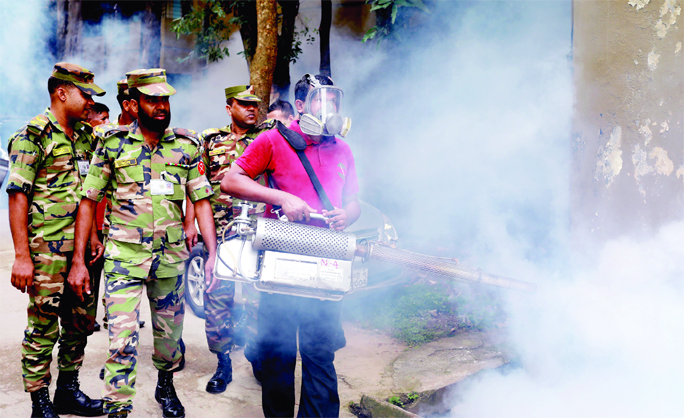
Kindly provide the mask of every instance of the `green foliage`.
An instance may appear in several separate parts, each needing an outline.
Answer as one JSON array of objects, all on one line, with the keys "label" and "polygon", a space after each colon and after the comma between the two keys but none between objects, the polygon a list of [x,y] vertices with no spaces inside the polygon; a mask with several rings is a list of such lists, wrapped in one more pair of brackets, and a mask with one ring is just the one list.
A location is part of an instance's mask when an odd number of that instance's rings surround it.
[{"label": "green foliage", "polygon": [[409,401],[413,402],[414,401],[418,399],[419,399],[420,395],[415,392],[410,392],[410,393],[406,395]]},{"label": "green foliage", "polygon": [[403,402],[402,402],[400,397],[398,396],[392,396],[388,398],[388,402],[389,402],[394,405],[401,407],[403,406]]},{"label": "green foliage", "polygon": [[302,52],[301,44],[302,46],[302,39],[306,44],[311,45],[316,41],[316,36],[319,35],[319,28],[310,29],[305,26],[304,29],[295,32],[292,47],[288,54],[286,51],[286,56],[290,62],[295,63]]},{"label": "green foliage", "polygon": [[411,346],[420,345],[452,334],[458,329],[472,329],[483,330],[494,327],[505,322],[505,312],[501,309],[502,301],[501,295],[497,290],[440,280],[435,282],[428,279],[428,283],[419,283],[388,289],[382,293],[374,293],[346,301],[344,305],[344,319],[356,321],[363,326],[384,331]]},{"label": "green foliage", "polygon": [[376,26],[368,30],[361,41],[366,42],[377,37],[378,40],[392,35],[395,29],[396,20],[401,8],[408,9],[417,9],[425,13],[430,13],[430,11],[422,0],[366,0],[367,4],[371,5],[370,11],[376,13]]},{"label": "green foliage", "polygon": [[207,0],[203,7],[193,7],[193,11],[182,17],[174,20],[171,30],[178,38],[182,35],[196,35],[195,49],[180,61],[185,61],[192,58],[206,59],[210,62],[216,62],[230,55],[227,47],[223,47],[220,45],[230,37],[232,27],[239,26],[242,22],[240,18],[234,16],[228,19],[227,18],[240,1]]},{"label": "green foliage", "polygon": [[[254,7],[249,0],[207,0],[203,7],[194,7],[192,11],[186,15],[173,21],[171,31],[176,33],[177,39],[181,35],[196,35],[195,47],[181,62],[194,58],[201,59],[206,59],[210,62],[216,62],[229,56],[229,48],[221,46],[223,42],[228,40],[233,29],[247,23],[256,28],[256,21],[248,23],[240,12],[244,11],[249,7]],[[309,44],[315,42],[318,29],[310,29],[305,26],[302,30],[295,32],[292,48],[288,51],[282,51],[290,62],[295,63],[302,52],[302,42]],[[241,51],[237,55],[253,55],[254,51]],[[251,45],[250,39],[243,39],[243,45]],[[282,24],[282,14],[278,14],[278,23]]]}]

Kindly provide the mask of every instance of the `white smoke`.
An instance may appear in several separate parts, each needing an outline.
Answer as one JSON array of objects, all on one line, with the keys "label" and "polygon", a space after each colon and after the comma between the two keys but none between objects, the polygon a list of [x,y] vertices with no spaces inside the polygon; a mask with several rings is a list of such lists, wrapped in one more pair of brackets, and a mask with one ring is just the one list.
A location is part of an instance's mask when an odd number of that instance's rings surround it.
[{"label": "white smoke", "polygon": [[[345,103],[354,123],[348,140],[354,152],[361,181],[361,197],[390,215],[398,230],[401,245],[437,255],[453,256],[487,271],[538,283],[539,291],[531,297],[511,297],[509,305],[512,342],[524,367],[506,376],[494,372],[462,394],[464,400],[451,411],[456,416],[554,416],[680,416],[684,408],[681,392],[684,387],[682,279],[684,275],[684,222],[663,227],[654,238],[638,242],[626,237],[608,243],[589,265],[577,265],[569,246],[570,135],[572,111],[571,2],[433,2],[434,21],[428,30],[412,32],[399,46],[388,50],[384,44],[360,46],[357,41],[337,37],[333,46],[333,79],[346,91]],[[293,75],[317,69],[315,60],[299,62]]]},{"label": "white smoke", "polygon": [[603,417],[680,416],[684,408],[684,400],[680,395],[684,385],[684,308],[683,299],[684,257],[684,222],[677,222],[662,228],[653,238],[640,241],[624,238],[608,242],[597,257],[596,264],[587,269],[572,274],[570,280],[543,284],[535,296],[518,301],[513,308],[512,333],[524,368],[506,376],[493,373],[461,394],[465,400],[452,409],[452,416],[500,417],[505,416],[544,417]]}]

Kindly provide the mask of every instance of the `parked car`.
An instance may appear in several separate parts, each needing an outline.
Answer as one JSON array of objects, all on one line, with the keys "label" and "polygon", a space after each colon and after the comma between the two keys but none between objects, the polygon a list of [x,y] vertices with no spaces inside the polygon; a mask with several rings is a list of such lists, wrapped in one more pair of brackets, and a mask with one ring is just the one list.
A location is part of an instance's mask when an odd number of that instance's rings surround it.
[{"label": "parked car", "polygon": [[[380,241],[391,245],[398,241],[398,236],[390,220],[376,208],[369,204],[361,201],[361,216],[357,221],[345,230],[345,232],[354,233],[358,242],[362,240],[373,241]],[[186,264],[185,278],[185,296],[187,305],[195,315],[201,318],[205,318],[203,303],[203,295],[205,290],[204,271],[206,253],[200,236],[200,242],[194,247]],[[359,292],[364,290],[394,283],[403,279],[401,267],[369,261],[365,263],[357,257],[354,261],[353,281],[354,291]],[[236,291],[235,302],[239,310],[241,298],[241,283],[236,283]]]}]

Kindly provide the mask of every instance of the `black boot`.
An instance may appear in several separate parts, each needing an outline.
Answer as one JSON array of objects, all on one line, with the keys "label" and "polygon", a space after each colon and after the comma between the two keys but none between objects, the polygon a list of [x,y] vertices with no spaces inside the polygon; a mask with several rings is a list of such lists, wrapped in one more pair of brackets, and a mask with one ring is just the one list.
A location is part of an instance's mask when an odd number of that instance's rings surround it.
[{"label": "black boot", "polygon": [[31,418],[59,418],[53,407],[53,405],[49,397],[48,387],[43,387],[38,390],[30,393],[32,401],[32,413]]},{"label": "black boot", "polygon": [[208,382],[205,390],[210,393],[221,393],[225,391],[227,386],[232,380],[232,366],[229,354],[218,354],[218,365],[215,373]]},{"label": "black boot", "polygon": [[54,406],[56,411],[61,414],[69,414],[90,417],[101,416],[106,414],[103,408],[103,401],[99,399],[94,400],[90,398],[81,391],[78,379],[78,371],[60,371],[57,382],[57,387],[54,398]]},{"label": "black boot", "polygon": [[108,414],[108,418],[127,418],[129,414],[129,411],[125,410],[123,411],[116,412],[110,413]]},{"label": "black boot", "polygon": [[178,398],[173,385],[173,372],[159,370],[158,375],[158,381],[155,392],[155,398],[162,408],[164,418],[185,418],[184,408]]}]

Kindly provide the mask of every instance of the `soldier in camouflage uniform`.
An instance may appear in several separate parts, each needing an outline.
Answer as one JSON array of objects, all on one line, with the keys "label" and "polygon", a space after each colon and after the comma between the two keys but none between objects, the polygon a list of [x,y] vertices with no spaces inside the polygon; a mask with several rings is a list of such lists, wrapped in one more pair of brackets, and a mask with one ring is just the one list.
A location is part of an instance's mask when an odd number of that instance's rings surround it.
[{"label": "soldier in camouflage uniform", "polygon": [[[200,137],[204,150],[204,161],[208,168],[207,176],[213,188],[214,195],[210,197],[218,240],[230,232],[225,230],[234,217],[233,208],[237,211],[238,207],[231,196],[221,193],[220,188],[221,181],[230,168],[232,163],[241,155],[245,149],[261,132],[275,127],[274,120],[268,120],[258,125],[258,104],[261,100],[255,95],[253,87],[248,85],[225,88],[227,113],[231,116],[232,124],[222,128],[205,130]],[[238,345],[245,345],[244,339],[248,340],[245,349],[245,356],[252,363],[255,375],[258,380],[259,370],[258,359],[254,352],[254,344],[256,333],[256,313],[258,306],[259,293],[251,286],[243,286],[245,306],[243,325],[245,336],[234,335],[232,318],[234,305],[235,283],[231,281],[221,281],[216,291],[204,294],[204,309],[206,317],[205,329],[209,350],[218,356],[217,370],[207,384],[206,391],[210,393],[223,393],[232,379],[232,369],[230,353],[236,342],[236,338],[242,337],[243,341],[238,341]],[[263,212],[264,204],[260,205],[253,214]]]},{"label": "soldier in camouflage uniform", "polygon": [[[79,390],[78,372],[82,365],[87,336],[91,334],[94,324],[95,297],[89,294],[79,300],[69,286],[65,286],[68,266],[71,261],[74,245],[74,223],[81,198],[80,192],[94,148],[92,129],[83,123],[88,117],[90,107],[94,104],[92,95],[104,95],[104,91],[93,82],[94,74],[80,66],[64,62],[55,64],[48,86],[51,101],[50,108],[32,120],[10,138],[8,148],[11,161],[10,175],[8,183],[10,224],[15,248],[15,260],[12,270],[12,285],[29,294],[28,323],[22,346],[22,370],[24,389],[31,394],[33,402],[32,417],[57,417],[57,413],[96,416],[104,414],[101,400],[92,400]],[[49,400],[48,387],[51,380],[50,367],[53,347],[59,342],[58,363],[59,375],[53,404]],[[91,236],[91,245],[101,256],[102,246],[95,237]]]},{"label": "soldier in camouflage uniform", "polygon": [[125,78],[117,82],[117,101],[121,109],[121,112],[114,124],[118,126],[121,125],[128,125],[135,121],[135,119],[131,112],[130,107],[130,97],[128,87],[127,79]]},{"label": "soldier in camouflage uniform", "polygon": [[[184,239],[182,204],[187,194],[195,205],[198,222],[210,250],[205,271],[207,280],[212,280],[215,251],[215,230],[208,198],[213,192],[206,178],[198,140],[192,131],[168,127],[170,119],[169,96],[176,92],[167,82],[164,69],[136,70],[127,74],[132,109],[137,119],[133,124],[112,129],[104,135],[95,152],[83,189],[83,202],[77,219],[74,261],[68,280],[78,295],[87,289],[87,272],[83,261],[84,246],[78,239],[86,235],[97,202],[111,189],[112,212],[110,216],[110,229],[105,251],[106,303],[109,322],[110,350],[106,365],[104,399],[109,417],[126,417],[132,408],[136,379],[139,311],[144,284],[152,313],[154,344],[153,363],[159,371],[155,397],[162,407],[164,417],[185,417],[184,409],[173,387],[173,372],[178,369],[182,356],[178,341],[182,333],[184,311],[183,298],[184,294],[183,273],[188,253]],[[212,291],[216,285],[213,281],[207,291]]]}]

